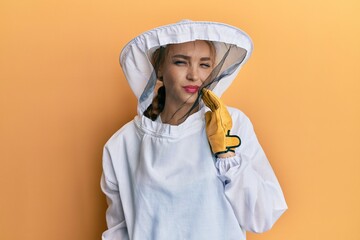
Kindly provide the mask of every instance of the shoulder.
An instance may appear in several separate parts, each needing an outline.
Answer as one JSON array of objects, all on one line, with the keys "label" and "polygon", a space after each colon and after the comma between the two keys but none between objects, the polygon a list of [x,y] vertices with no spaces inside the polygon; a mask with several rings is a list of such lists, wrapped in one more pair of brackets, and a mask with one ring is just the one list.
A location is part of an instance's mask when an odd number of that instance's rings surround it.
[{"label": "shoulder", "polygon": [[136,127],[134,121],[135,120],[132,120],[124,125],[111,136],[105,144],[105,148],[110,148],[115,147],[124,142],[129,138],[131,138],[131,136],[136,135]]},{"label": "shoulder", "polygon": [[126,158],[127,150],[137,143],[132,140],[136,135],[136,129],[135,124],[133,120],[123,125],[119,130],[115,132],[105,144],[103,151],[102,164],[103,168],[103,172],[106,178],[111,182],[116,183],[116,179],[115,175],[118,170],[127,168],[119,167],[119,164],[123,164],[127,162],[122,160]]},{"label": "shoulder", "polygon": [[250,122],[250,120],[246,114],[242,111],[236,108],[227,106],[227,108],[233,120],[233,121],[238,122]]},{"label": "shoulder", "polygon": [[242,111],[236,108],[231,107],[227,107],[228,110],[232,118],[233,126],[233,130],[237,132],[239,134],[245,134],[243,135],[251,134],[255,131],[254,130],[252,123],[247,115]]}]

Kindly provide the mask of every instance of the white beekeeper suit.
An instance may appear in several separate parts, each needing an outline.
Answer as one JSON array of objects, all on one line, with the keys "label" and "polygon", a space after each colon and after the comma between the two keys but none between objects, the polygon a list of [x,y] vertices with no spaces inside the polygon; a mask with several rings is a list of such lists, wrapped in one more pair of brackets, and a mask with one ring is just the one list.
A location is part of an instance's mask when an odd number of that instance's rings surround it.
[{"label": "white beekeeper suit", "polygon": [[203,240],[237,240],[246,239],[245,231],[260,232],[267,231],[287,208],[282,191],[270,165],[257,139],[250,121],[241,111],[228,107],[233,123],[232,133],[241,137],[241,146],[235,149],[236,156],[227,158],[216,158],[211,151],[206,135],[204,115],[207,109],[201,101],[199,111],[191,115],[181,124],[177,126],[162,123],[159,117],[154,121],[142,115],[153,99],[156,80],[154,69],[149,59],[154,50],[161,46],[198,40],[212,41],[216,49],[217,63],[221,62],[217,79],[211,87],[219,97],[233,81],[241,67],[248,59],[252,51],[252,42],[244,32],[231,26],[219,23],[183,21],[178,23],[153,29],[135,38],[124,47],[120,57],[120,62],[126,77],[132,89],[139,100],[137,116],[115,133],[105,145],[103,159],[103,173],[100,185],[108,200],[108,208],[106,214],[108,228],[102,235],[102,240],[182,240],[186,239]]}]

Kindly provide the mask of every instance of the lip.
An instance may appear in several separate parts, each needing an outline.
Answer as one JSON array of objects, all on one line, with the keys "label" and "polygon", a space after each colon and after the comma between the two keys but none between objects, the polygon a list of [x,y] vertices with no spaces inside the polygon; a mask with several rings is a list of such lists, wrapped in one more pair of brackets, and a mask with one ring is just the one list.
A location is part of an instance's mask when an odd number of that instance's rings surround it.
[{"label": "lip", "polygon": [[188,85],[183,87],[186,92],[189,93],[195,93],[199,90],[199,86],[193,85]]}]

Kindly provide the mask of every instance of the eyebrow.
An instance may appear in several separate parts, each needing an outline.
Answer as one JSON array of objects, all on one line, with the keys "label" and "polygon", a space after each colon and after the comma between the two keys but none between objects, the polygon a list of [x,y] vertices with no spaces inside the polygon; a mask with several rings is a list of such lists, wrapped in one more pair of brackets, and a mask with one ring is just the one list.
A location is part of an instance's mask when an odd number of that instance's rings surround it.
[{"label": "eyebrow", "polygon": [[[186,55],[178,54],[171,57],[174,58],[182,58],[187,60],[191,59],[191,57]],[[209,57],[203,57],[199,59],[202,61],[208,61],[212,59]]]}]

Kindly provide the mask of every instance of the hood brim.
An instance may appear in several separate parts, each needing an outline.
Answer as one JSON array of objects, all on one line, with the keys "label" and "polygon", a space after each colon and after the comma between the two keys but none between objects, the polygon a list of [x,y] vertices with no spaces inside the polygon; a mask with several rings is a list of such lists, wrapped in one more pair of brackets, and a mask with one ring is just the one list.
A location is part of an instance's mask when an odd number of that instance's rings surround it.
[{"label": "hood brim", "polygon": [[[220,60],[231,45],[232,53],[227,57],[230,58],[229,63],[235,63],[239,57],[241,60],[232,73],[222,79],[212,91],[220,97],[233,81],[241,68],[248,61],[253,49],[253,45],[249,36],[243,31],[235,27],[222,23],[202,21],[191,21],[187,20],[176,23],[155,28],[149,31],[145,32],[131,40],[122,50],[120,56],[120,64],[132,90],[139,101],[138,112],[140,115],[152,101],[156,77],[153,66],[151,62],[151,55],[157,48],[171,44],[176,44],[198,40],[212,41],[216,49],[216,58]],[[144,96],[144,92],[145,88],[147,92]],[[228,64],[228,68],[232,64]]]}]

